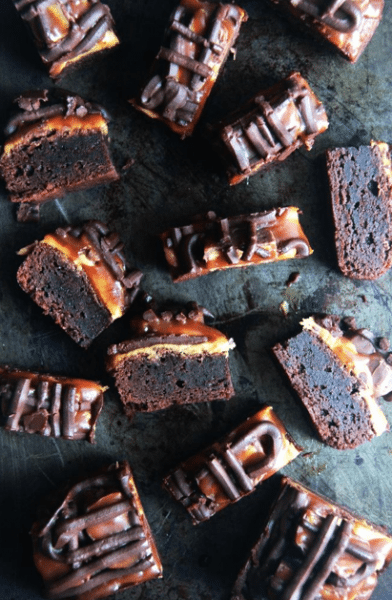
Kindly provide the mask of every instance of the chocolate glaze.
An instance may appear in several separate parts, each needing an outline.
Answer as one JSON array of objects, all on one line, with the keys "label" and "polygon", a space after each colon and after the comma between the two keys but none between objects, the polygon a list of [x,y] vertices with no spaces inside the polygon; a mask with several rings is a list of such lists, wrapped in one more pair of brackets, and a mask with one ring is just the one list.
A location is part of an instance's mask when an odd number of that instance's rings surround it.
[{"label": "chocolate glaze", "polygon": [[212,211],[197,219],[190,225],[170,229],[160,235],[173,280],[177,282],[203,275],[215,270],[233,267],[240,267],[292,258],[302,258],[310,255],[313,251],[298,221],[299,209],[295,207],[286,207],[263,212],[219,219]]},{"label": "chocolate glaze", "polygon": [[385,0],[270,0],[274,5],[303,26],[305,26],[313,33],[332,44],[346,59],[353,63],[358,59],[371,39],[381,19]]},{"label": "chocolate glaze", "polygon": [[335,504],[289,478],[283,478],[281,493],[269,516],[264,530],[256,544],[251,550],[250,557],[240,572],[233,589],[232,600],[257,600],[265,597],[283,600],[315,600],[322,597],[331,600],[368,600],[377,583],[378,574],[392,561],[392,537],[380,528],[352,514],[346,509]]},{"label": "chocolate glaze", "polygon": [[128,588],[134,585],[162,576],[162,568],[157,550],[137,492],[129,465],[124,461],[103,470],[101,474],[69,487],[65,492],[50,500],[49,506],[44,505],[41,516],[32,528],[35,563],[43,578],[47,597],[56,600],[63,598],[75,598],[79,600],[94,600]]},{"label": "chocolate glaze", "polygon": [[325,131],[328,126],[328,119],[321,101],[317,98],[304,78],[297,72],[293,72],[284,80],[269,89],[261,91],[241,109],[213,128],[225,161],[230,184],[233,185],[254,174],[271,162],[283,160],[303,144],[309,151],[317,135]]},{"label": "chocolate glaze", "polygon": [[236,502],[253,491],[257,485],[294,459],[302,449],[296,445],[280,420],[270,407],[266,406],[235,429],[224,438],[191,458],[183,462],[164,479],[164,486],[188,511],[192,518],[194,525],[206,520],[231,503]]},{"label": "chocolate glaze", "polygon": [[14,370],[5,367],[0,369],[0,407],[4,426],[6,430],[17,432],[38,433],[43,436],[58,437],[77,440],[82,438],[94,443],[95,426],[103,405],[103,392],[107,389],[95,382]]},{"label": "chocolate glaze", "polygon": [[247,20],[247,13],[237,5],[206,2],[198,0],[183,0],[172,14],[163,46],[159,51],[152,69],[151,77],[138,98],[130,101],[135,107],[152,117],[162,120],[174,131],[185,137],[191,135],[215,81],[237,38],[242,22]]},{"label": "chocolate glaze", "polygon": [[109,7],[98,0],[84,0],[80,2],[65,0],[14,0],[14,4],[24,21],[29,25],[43,62],[48,65],[50,77],[57,78],[63,75],[67,67],[76,63],[87,54],[98,52],[116,46],[119,42],[114,31],[114,22]]}]

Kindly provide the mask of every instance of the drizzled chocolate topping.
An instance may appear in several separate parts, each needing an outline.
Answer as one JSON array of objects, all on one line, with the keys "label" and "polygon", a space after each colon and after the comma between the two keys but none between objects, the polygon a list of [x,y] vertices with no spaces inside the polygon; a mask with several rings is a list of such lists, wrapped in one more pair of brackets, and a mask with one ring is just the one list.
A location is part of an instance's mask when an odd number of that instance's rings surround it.
[{"label": "drizzled chocolate topping", "polygon": [[125,461],[111,466],[98,475],[72,486],[61,499],[52,501],[53,508],[43,510],[43,517],[34,524],[32,532],[35,563],[44,580],[47,596],[56,600],[63,598],[78,598],[88,591],[89,600],[103,597],[145,581],[162,576],[162,569],[159,557],[135,487],[129,465]]},{"label": "drizzled chocolate topping", "polygon": [[84,100],[79,96],[60,88],[50,89],[26,91],[13,101],[18,107],[18,111],[8,122],[4,130],[5,136],[10,136],[27,124],[43,122],[54,117],[65,117],[74,116],[83,118],[89,115],[101,115],[105,121],[109,121],[110,117],[105,108],[98,104],[89,102]]},{"label": "drizzled chocolate topping", "polygon": [[392,538],[370,523],[356,517],[343,508],[316,494],[289,478],[283,478],[281,493],[269,516],[265,529],[251,553],[251,557],[240,572],[233,590],[232,600],[255,600],[262,597],[275,597],[281,600],[314,600],[326,597],[331,600],[352,600],[369,598],[377,583],[378,573],[384,569],[392,559]]},{"label": "drizzled chocolate topping", "polygon": [[196,0],[183,0],[171,16],[164,44],[159,51],[154,64],[151,77],[137,100],[130,101],[136,108],[164,121],[174,130],[184,137],[191,134],[218,74],[238,36],[241,24],[247,17],[245,11],[236,5],[195,1]]},{"label": "drizzled chocolate topping", "polygon": [[273,87],[259,93],[239,111],[218,127],[218,135],[227,165],[230,184],[236,184],[255,173],[274,160],[283,160],[296,149],[303,145],[310,150],[317,135],[325,131],[328,126],[328,119],[322,104],[315,95],[306,81],[299,73],[294,72],[287,78]]},{"label": "drizzled chocolate topping", "polygon": [[[119,43],[114,31],[114,22],[109,7],[98,0],[85,0],[81,3],[67,0],[14,0],[14,5],[20,13],[23,20],[29,25],[42,59],[49,67],[49,74],[55,78],[60,76],[69,62],[76,63],[84,54],[112,47]],[[108,33],[111,33],[110,40],[104,40]]]},{"label": "drizzled chocolate topping", "polygon": [[18,432],[37,433],[46,436],[77,440],[84,439],[94,442],[95,426],[103,405],[103,394],[105,388],[94,382],[77,379],[71,379],[15,370],[0,367],[0,406],[4,426],[6,430]]},{"label": "drizzled chocolate topping", "polygon": [[230,503],[237,501],[254,490],[257,485],[295,458],[301,449],[297,447],[286,431],[283,424],[274,413],[271,407],[265,407],[235,429],[224,438],[199,454],[183,462],[165,478],[164,484],[168,491],[189,511],[194,524],[207,520]]},{"label": "drizzled chocolate topping", "polygon": [[299,209],[292,207],[286,207],[263,212],[219,219],[212,211],[197,219],[190,225],[173,228],[161,234],[165,255],[174,281],[181,281],[202,275],[215,270],[232,267],[239,267],[291,258],[302,258],[310,255],[312,250],[298,220]]}]

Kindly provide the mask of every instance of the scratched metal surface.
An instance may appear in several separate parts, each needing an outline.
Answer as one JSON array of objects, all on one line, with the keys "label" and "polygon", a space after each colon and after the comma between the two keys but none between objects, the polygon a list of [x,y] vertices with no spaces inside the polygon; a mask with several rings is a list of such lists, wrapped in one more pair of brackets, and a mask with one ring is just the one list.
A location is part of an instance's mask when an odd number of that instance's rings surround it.
[{"label": "scratched metal surface", "polygon": [[[130,424],[122,413],[116,394],[110,391],[97,429],[97,445],[0,432],[0,600],[39,600],[42,586],[32,564],[29,532],[40,498],[73,475],[94,470],[101,464],[128,458],[163,561],[164,578],[122,593],[122,599],[227,600],[235,575],[261,524],[278,480],[273,478],[251,495],[195,529],[184,511],[161,489],[160,480],[167,469],[232,428],[264,402],[270,402],[309,455],[298,459],[283,471],[392,531],[392,438],[389,433],[353,451],[338,452],[319,443],[268,354],[268,347],[295,331],[300,318],[316,310],[356,315],[358,323],[392,338],[392,272],[374,283],[349,281],[338,272],[332,242],[331,218],[326,194],[323,152],[327,147],[370,142],[371,138],[391,142],[392,6],[387,2],[383,21],[364,55],[355,67],[295,29],[260,0],[243,0],[250,17],[239,38],[237,60],[228,63],[207,105],[201,126],[228,113],[257,91],[286,76],[293,69],[300,70],[324,102],[331,121],[329,131],[319,138],[310,154],[300,150],[281,165],[232,189],[206,149],[202,136],[182,142],[163,127],[132,110],[125,100],[133,95],[158,46],[174,0],[107,0],[113,11],[123,43],[120,49],[97,66],[64,79],[63,86],[106,105],[115,117],[111,128],[115,159],[120,167],[132,158],[135,162],[116,184],[68,196],[44,206],[40,225],[18,225],[2,188],[0,192],[0,363],[58,373],[107,380],[102,367],[105,345],[122,335],[127,318],[105,333],[88,352],[80,349],[19,290],[14,278],[19,261],[15,251],[58,226],[98,217],[116,227],[125,242],[128,258],[145,272],[144,287],[158,299],[196,300],[216,314],[216,324],[238,344],[230,359],[236,395],[229,403],[220,402],[136,417]],[[222,216],[290,204],[298,205],[304,212],[302,222],[316,252],[306,260],[215,274],[175,286],[170,282],[155,233],[176,223],[186,223],[194,214],[214,209]],[[10,0],[2,0],[0,11],[0,122],[3,126],[11,99],[24,90],[50,84]],[[392,568],[382,576],[373,600],[392,599]],[[289,275],[298,269],[302,278],[289,289],[284,285]],[[289,313],[284,319],[278,305],[287,300]],[[391,423],[392,405],[382,404]]]}]

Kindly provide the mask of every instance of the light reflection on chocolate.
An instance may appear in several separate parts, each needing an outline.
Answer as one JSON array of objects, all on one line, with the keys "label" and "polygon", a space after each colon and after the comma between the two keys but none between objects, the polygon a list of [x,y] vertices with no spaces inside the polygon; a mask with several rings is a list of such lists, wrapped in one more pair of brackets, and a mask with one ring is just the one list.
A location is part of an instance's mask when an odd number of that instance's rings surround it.
[{"label": "light reflection on chocolate", "polygon": [[231,503],[235,502],[253,491],[257,485],[294,459],[302,449],[296,445],[271,407],[266,406],[236,428],[222,439],[196,455],[183,462],[164,479],[164,484],[167,489],[188,511],[195,525],[206,520]]}]

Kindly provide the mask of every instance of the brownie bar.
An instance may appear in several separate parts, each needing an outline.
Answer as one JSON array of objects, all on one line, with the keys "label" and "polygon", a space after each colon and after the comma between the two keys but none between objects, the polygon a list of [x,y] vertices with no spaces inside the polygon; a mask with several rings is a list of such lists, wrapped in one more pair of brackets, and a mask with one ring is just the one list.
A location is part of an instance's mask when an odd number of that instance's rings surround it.
[{"label": "brownie bar", "polygon": [[198,454],[183,462],[164,479],[164,485],[177,501],[181,502],[188,511],[195,525],[210,518],[222,509],[254,491],[256,486],[293,460],[302,450],[289,435],[281,421],[270,406],[265,406],[223,438]]},{"label": "brownie bar", "polygon": [[345,276],[357,279],[376,279],[386,272],[392,265],[392,165],[389,145],[381,142],[372,142],[370,146],[362,146],[358,148],[340,148],[328,150],[326,154],[327,168],[335,229],[335,239],[339,268]]},{"label": "brownie bar", "polygon": [[225,218],[219,218],[212,212],[195,220],[191,225],[173,228],[160,235],[173,281],[178,282],[200,276],[218,270],[236,267],[244,267],[294,258],[305,258],[313,252],[299,222],[299,209],[295,207],[285,207],[264,212]]},{"label": "brownie bar", "polygon": [[97,336],[115,320],[124,314],[137,295],[142,274],[139,270],[130,268],[122,251],[123,245],[117,233],[110,231],[106,225],[98,221],[90,221],[79,227],[66,227],[46,236],[43,240],[23,249],[18,253],[26,257],[17,273],[17,280],[22,289],[49,315],[66,331],[71,338],[83,347],[88,347]]},{"label": "brownie bar", "polygon": [[149,309],[131,321],[131,329],[132,335],[129,340],[109,347],[106,368],[113,376],[126,412],[131,418],[135,411],[152,411],[164,409],[174,405],[229,399],[234,393],[229,369],[228,356],[229,350],[235,346],[222,332],[204,324],[204,311],[193,302],[187,308],[180,310],[167,310],[160,312]]},{"label": "brownie bar", "polygon": [[263,532],[252,549],[248,560],[240,572],[233,589],[231,600],[263,600],[269,598],[284,600],[315,600],[321,598],[337,600],[368,600],[377,584],[379,575],[388,565],[392,559],[392,537],[383,529],[351,513],[346,509],[315,493],[292,479],[285,477],[282,481],[281,493],[270,513]]},{"label": "brownie bar", "polygon": [[13,0],[15,6],[23,19],[29,27],[42,60],[47,67],[52,78],[57,79],[61,77],[95,57],[116,47],[119,43],[114,27],[114,22],[109,7],[99,0],[70,1],[66,0]]},{"label": "brownie bar", "polygon": [[160,49],[153,65],[149,81],[142,90],[139,97],[130,101],[133,106],[151,117],[163,121],[175,132],[180,134],[182,138],[191,135],[213,86],[238,36],[242,22],[247,20],[247,13],[238,6],[231,4],[215,3],[197,0],[182,0],[171,16],[163,46]]},{"label": "brownie bar", "polygon": [[267,90],[262,90],[241,109],[220,123],[212,129],[217,139],[218,149],[226,165],[230,185],[237,184],[273,162],[282,161],[298,148],[304,146],[309,151],[312,147],[316,136],[328,129],[328,119],[321,101],[317,98],[304,78],[297,72],[293,72],[285,79]]},{"label": "brownie bar", "polygon": [[270,0],[275,6],[288,16],[293,18],[294,22],[302,27],[306,27],[310,32],[328,42],[345,58],[353,63],[358,59],[368,44],[381,20],[385,0]]},{"label": "brownie bar", "polygon": [[73,440],[87,440],[93,443],[94,439],[96,423],[103,406],[103,392],[107,389],[96,382],[80,379],[76,379],[15,370],[5,367],[0,369],[0,405],[4,428],[9,431],[32,433],[37,433],[44,436],[57,437]]},{"label": "brownie bar", "polygon": [[149,580],[162,577],[162,567],[156,546],[142,507],[129,465],[124,461],[102,470],[99,474],[67,488],[65,493],[59,493],[41,506],[41,513],[32,529],[34,562],[44,581],[46,597],[55,600],[74,598],[78,600],[94,600],[108,596]]},{"label": "brownie bar", "polygon": [[305,407],[320,438],[327,444],[338,449],[354,448],[376,436],[380,435],[389,428],[384,414],[378,404],[376,399],[383,396],[388,398],[392,390],[392,371],[390,354],[387,350],[389,342],[384,338],[378,339],[367,329],[358,329],[353,318],[342,320],[334,315],[314,316],[302,321],[303,331],[298,335],[281,344],[276,345],[272,350],[289,380],[292,387]]},{"label": "brownie bar", "polygon": [[11,202],[37,204],[64,196],[67,192],[84,189],[117,180],[119,176],[112,162],[109,151],[108,122],[110,118],[104,108],[94,103],[84,101],[81,97],[59,89],[26,92],[15,100],[18,108],[7,124],[5,131],[7,137],[0,161],[0,175],[4,178]]}]

